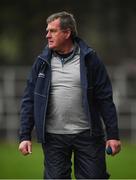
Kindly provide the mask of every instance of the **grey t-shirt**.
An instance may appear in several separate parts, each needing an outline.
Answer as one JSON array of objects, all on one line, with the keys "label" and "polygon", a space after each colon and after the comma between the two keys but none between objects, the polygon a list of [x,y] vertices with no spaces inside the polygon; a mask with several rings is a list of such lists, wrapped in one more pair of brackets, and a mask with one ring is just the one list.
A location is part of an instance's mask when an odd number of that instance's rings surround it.
[{"label": "grey t-shirt", "polygon": [[48,109],[47,113],[46,126],[46,130],[48,133],[63,134],[73,134],[81,132],[87,129],[89,129],[89,124],[85,115],[83,107],[82,98],[82,91],[80,81],[80,52],[79,47],[77,51],[76,49],[73,54],[69,57],[63,60],[63,64],[60,58],[57,54],[53,54],[51,61],[51,75],[52,73],[51,82],[51,87],[50,91]]}]

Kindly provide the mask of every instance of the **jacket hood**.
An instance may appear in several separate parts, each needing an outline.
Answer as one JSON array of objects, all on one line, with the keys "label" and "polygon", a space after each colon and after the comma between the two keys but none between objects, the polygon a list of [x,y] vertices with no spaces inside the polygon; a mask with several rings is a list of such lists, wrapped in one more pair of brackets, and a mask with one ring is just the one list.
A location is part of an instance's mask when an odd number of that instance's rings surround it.
[{"label": "jacket hood", "polygon": [[79,45],[80,49],[84,55],[86,55],[93,52],[94,51],[91,47],[87,45],[87,43],[80,38],[79,37],[75,37],[75,42]]}]

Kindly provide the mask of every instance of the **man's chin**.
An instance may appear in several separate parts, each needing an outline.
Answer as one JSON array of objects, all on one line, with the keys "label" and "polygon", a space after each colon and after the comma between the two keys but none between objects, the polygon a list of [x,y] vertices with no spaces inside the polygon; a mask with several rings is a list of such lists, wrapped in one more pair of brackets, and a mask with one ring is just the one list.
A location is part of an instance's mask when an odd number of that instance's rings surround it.
[{"label": "man's chin", "polygon": [[49,49],[56,51],[57,49],[57,48],[53,46],[49,46],[48,45]]},{"label": "man's chin", "polygon": [[48,45],[49,48],[53,50],[55,50],[55,47],[51,45]]}]

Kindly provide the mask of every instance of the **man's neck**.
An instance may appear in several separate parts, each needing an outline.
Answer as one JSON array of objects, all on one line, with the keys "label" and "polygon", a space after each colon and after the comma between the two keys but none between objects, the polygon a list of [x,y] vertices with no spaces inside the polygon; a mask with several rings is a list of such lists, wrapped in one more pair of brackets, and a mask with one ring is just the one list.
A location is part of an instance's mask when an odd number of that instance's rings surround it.
[{"label": "man's neck", "polygon": [[68,41],[62,48],[63,49],[57,50],[55,51],[59,54],[67,54],[73,51],[74,47],[74,43],[72,41]]},{"label": "man's neck", "polygon": [[61,52],[61,54],[57,52],[55,52],[58,56],[62,58],[66,58],[73,54],[73,50],[68,53],[63,54],[65,53],[62,54]]}]

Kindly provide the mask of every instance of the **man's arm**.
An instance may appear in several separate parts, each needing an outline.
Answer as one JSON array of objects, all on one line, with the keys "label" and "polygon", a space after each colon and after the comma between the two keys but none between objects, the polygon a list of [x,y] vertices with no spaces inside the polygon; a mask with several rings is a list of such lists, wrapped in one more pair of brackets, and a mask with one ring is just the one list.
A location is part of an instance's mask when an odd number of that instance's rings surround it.
[{"label": "man's arm", "polygon": [[20,141],[19,150],[24,154],[30,153],[31,151],[31,132],[34,126],[34,91],[37,78],[37,76],[39,69],[41,65],[41,63],[40,63],[36,60],[32,67],[28,77],[26,87],[23,96],[21,104],[20,123],[19,140]]},{"label": "man's arm", "polygon": [[106,69],[104,65],[100,59],[98,58],[96,54],[94,54],[94,57],[97,62],[95,65],[94,70],[94,92],[95,100],[97,103],[98,109],[103,119],[106,129],[107,138],[106,147],[110,146],[112,150],[112,155],[114,155],[118,153],[120,151],[121,147],[121,143],[119,139],[118,121],[116,109],[115,105],[113,101],[113,95],[111,82]]},{"label": "man's arm", "polygon": [[34,89],[34,82],[32,77],[33,75],[31,70],[29,77],[27,81],[27,83],[22,100],[21,107],[21,112],[20,116],[21,120],[20,125],[19,138],[20,142],[19,147],[20,152],[24,155],[27,155],[32,153],[31,133],[32,130],[34,125],[34,116],[33,118],[34,111],[33,113],[34,99],[33,95]]}]

